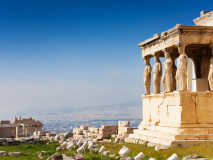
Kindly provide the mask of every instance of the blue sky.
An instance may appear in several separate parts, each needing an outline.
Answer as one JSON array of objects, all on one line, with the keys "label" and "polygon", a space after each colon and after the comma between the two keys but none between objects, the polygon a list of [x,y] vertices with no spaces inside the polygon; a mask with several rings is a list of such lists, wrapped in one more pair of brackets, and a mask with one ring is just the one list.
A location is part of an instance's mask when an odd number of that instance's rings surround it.
[{"label": "blue sky", "polygon": [[192,20],[198,17],[201,10],[211,10],[213,5],[213,0],[196,1],[192,0],[167,1],[151,0],[150,1],[134,0],[129,1],[125,0],[89,0],[75,1],[69,0],[0,0],[0,7],[0,107],[6,110],[25,108],[46,108],[66,106],[67,107],[83,107],[110,104],[141,100],[141,96],[144,92],[142,76],[143,75],[144,63],[141,58],[141,52],[137,44],[149,38],[153,35],[174,27],[177,23],[189,25],[194,25]]}]

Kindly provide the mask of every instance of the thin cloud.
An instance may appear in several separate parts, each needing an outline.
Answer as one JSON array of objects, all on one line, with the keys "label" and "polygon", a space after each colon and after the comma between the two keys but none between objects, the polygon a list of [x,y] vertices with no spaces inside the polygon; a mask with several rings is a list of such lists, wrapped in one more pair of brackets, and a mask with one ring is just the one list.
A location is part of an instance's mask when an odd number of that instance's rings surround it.
[{"label": "thin cloud", "polygon": [[111,75],[114,76],[119,76],[120,74],[120,72],[116,71],[114,72],[112,72]]}]

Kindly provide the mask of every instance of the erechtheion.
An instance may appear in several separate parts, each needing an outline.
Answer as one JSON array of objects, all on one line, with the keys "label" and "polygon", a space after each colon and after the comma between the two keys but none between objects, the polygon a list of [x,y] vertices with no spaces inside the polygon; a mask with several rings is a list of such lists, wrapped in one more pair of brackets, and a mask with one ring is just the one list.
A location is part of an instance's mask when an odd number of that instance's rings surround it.
[{"label": "erechtheion", "polygon": [[[180,145],[185,146],[206,142],[213,142],[213,91],[213,65],[213,11],[202,11],[200,17],[194,20],[195,25],[184,25],[178,24],[173,28],[163,32],[160,34],[156,34],[152,37],[138,44],[142,52],[142,57],[145,62],[145,67],[143,76],[144,80],[145,93],[142,97],[143,101],[143,120],[137,129],[133,131],[134,133],[129,135],[129,139],[137,139],[151,142],[157,144],[172,146],[176,146]],[[151,58],[155,58],[155,65],[151,66],[149,62]],[[151,81],[153,81],[154,93],[150,92]],[[165,62],[161,64],[161,57],[165,58]],[[192,61],[192,70],[189,68]],[[163,92],[161,92],[161,85],[163,88]]]}]

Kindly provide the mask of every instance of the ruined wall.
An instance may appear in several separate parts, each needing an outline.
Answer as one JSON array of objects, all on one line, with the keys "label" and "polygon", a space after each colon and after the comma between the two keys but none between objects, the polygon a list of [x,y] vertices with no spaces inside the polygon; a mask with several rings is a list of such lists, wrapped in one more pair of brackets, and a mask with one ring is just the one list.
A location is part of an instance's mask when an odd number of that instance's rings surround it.
[{"label": "ruined wall", "polygon": [[16,135],[16,128],[14,127],[1,127],[0,130],[0,138],[9,138],[15,135]]},{"label": "ruined wall", "polygon": [[102,125],[100,129],[99,130],[99,135],[101,135],[99,139],[101,139],[110,138],[112,134],[117,134],[118,132],[118,125]]},{"label": "ruined wall", "polygon": [[27,131],[27,135],[29,136],[33,134],[37,129],[36,127],[26,127]]},{"label": "ruined wall", "polygon": [[118,121],[118,137],[123,138],[128,137],[129,134],[133,133],[133,130],[138,128],[136,127],[129,127],[130,123],[130,121]]},{"label": "ruined wall", "polygon": [[10,120],[2,120],[0,123],[1,124],[10,124]]},{"label": "ruined wall", "polygon": [[25,124],[30,125],[33,127],[35,127],[39,130],[41,130],[43,126],[43,124],[38,120],[37,120],[30,118],[25,118],[21,119],[21,116],[18,120],[15,116],[15,120],[13,124],[20,124],[21,123]]}]

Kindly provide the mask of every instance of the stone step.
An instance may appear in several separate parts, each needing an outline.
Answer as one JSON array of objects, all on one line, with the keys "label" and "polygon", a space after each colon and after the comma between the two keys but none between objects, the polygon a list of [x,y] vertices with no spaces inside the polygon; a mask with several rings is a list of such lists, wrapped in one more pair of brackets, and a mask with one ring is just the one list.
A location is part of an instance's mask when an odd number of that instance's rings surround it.
[{"label": "stone step", "polygon": [[[160,144],[174,147],[178,146],[182,146],[185,147],[197,144],[206,143],[213,143],[213,140],[171,140],[157,137],[153,137],[144,135],[130,134],[129,139],[135,139],[139,139],[144,141],[148,141],[156,144]],[[135,141],[131,141],[131,143],[132,142],[133,142]],[[129,141],[130,143],[130,141],[130,140]]]},{"label": "stone step", "polygon": [[141,139],[142,135],[138,134],[129,134],[129,138],[136,139]]},{"label": "stone step", "polygon": [[[213,128],[174,128],[170,127],[156,126],[151,126],[147,127],[144,129],[139,128],[138,130],[146,130],[155,131],[168,133],[175,134],[213,134]],[[138,132],[136,131],[134,132],[132,133],[134,133]]]},{"label": "stone step", "polygon": [[173,140],[213,140],[213,134],[178,134],[166,133],[157,131],[143,130],[134,130],[134,134],[138,135],[147,136],[166,139]]},{"label": "stone step", "polygon": [[182,134],[180,135],[175,135],[175,140],[213,140],[213,134]]},{"label": "stone step", "polygon": [[153,131],[147,130],[134,130],[134,134],[136,134],[146,136],[156,137],[168,139],[175,140],[175,135],[170,133],[166,133]]}]

